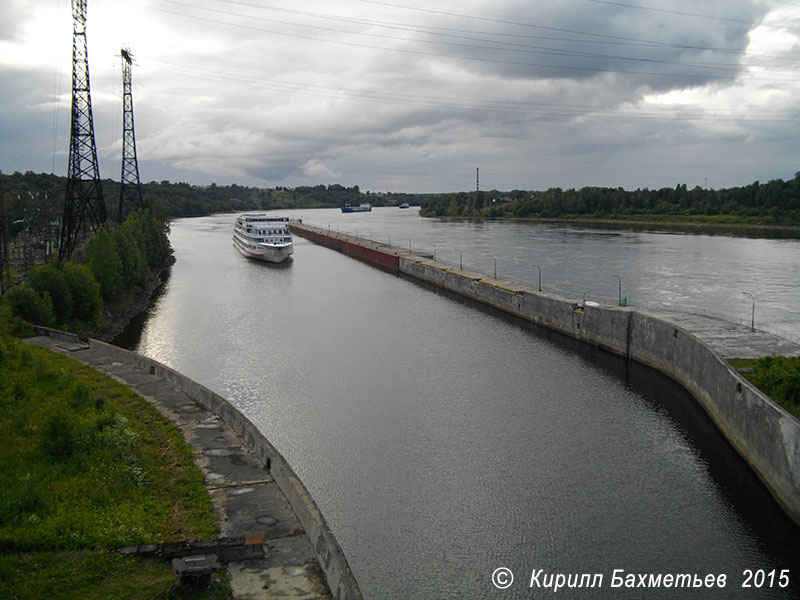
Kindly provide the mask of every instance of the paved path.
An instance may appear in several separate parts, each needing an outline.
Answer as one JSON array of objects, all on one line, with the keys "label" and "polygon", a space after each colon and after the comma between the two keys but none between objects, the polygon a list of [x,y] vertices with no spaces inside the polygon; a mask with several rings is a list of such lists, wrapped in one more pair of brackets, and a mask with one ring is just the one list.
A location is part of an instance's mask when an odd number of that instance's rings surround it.
[{"label": "paved path", "polygon": [[285,497],[263,465],[232,431],[216,416],[203,408],[183,392],[177,391],[166,381],[128,364],[117,362],[84,344],[63,341],[50,337],[40,336],[26,341],[61,352],[89,365],[119,381],[152,403],[180,429],[193,450],[194,460],[204,474],[206,485],[220,523],[220,537],[264,536],[264,558],[227,563],[235,598],[244,600],[281,598],[286,599],[321,600],[332,598],[325,578],[308,538]]},{"label": "paved path", "polygon": [[758,358],[771,355],[800,356],[800,345],[789,340],[757,329],[754,331],[749,327],[710,317],[674,312],[666,312],[642,310],[636,309],[642,312],[672,323],[684,329],[710,346],[725,359],[738,358]]}]

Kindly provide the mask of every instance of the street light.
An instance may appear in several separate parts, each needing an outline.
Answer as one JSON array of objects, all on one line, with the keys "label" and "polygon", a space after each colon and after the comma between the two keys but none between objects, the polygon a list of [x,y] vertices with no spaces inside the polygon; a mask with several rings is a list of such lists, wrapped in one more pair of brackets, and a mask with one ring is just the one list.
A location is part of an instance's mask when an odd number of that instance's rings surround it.
[{"label": "street light", "polygon": [[746,292],[742,292],[743,294],[748,296],[751,298],[752,302],[751,324],[751,330],[754,331],[754,323],[755,301],[755,297],[750,293]]},{"label": "street light", "polygon": [[494,262],[494,277],[496,280],[497,276],[497,261],[496,257],[492,256],[490,257],[493,258]]},{"label": "street light", "polygon": [[585,305],[586,299],[585,301],[586,295],[592,290],[588,290],[583,293],[582,304],[584,307]]},{"label": "street light", "polygon": [[612,277],[618,278],[619,286],[618,305],[622,306],[622,298],[621,294],[622,290],[622,283],[621,278],[617,275],[612,275]]},{"label": "street light", "polygon": [[532,265],[537,268],[538,272],[538,291],[541,291],[541,268],[537,265]]},{"label": "street light", "polygon": [[463,254],[461,249],[455,248],[455,250],[459,251],[460,257],[460,264],[459,268],[462,269],[463,269]]}]

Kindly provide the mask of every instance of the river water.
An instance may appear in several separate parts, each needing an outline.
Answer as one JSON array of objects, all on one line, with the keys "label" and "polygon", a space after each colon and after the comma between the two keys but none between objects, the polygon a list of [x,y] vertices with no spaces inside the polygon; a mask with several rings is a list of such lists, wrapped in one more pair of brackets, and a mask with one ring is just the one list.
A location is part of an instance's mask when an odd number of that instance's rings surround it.
[{"label": "river water", "polygon": [[[555,595],[535,586],[549,574],[603,574],[602,588],[560,590],[558,596],[598,598],[683,597],[800,597],[800,534],[690,396],[668,378],[611,355],[388,274],[297,237],[293,261],[278,267],[247,261],[231,246],[232,214],[174,221],[170,238],[178,260],[162,292],[123,343],[182,372],[231,400],[259,427],[290,462],[315,499],[341,545],[366,598],[529,598]],[[470,265],[504,277],[535,283],[541,267],[543,288],[616,303],[619,275],[628,301],[697,307],[749,320],[751,303],[740,291],[756,292],[756,320],[800,332],[800,308],[795,300],[800,273],[800,242],[620,231],[515,223],[473,223],[421,219],[414,210],[376,209],[372,213],[344,215],[332,210],[294,211],[285,215],[403,246],[437,255],[437,259]],[[637,574],[688,573],[726,575],[725,590],[611,588],[614,569]],[[742,588],[746,569],[777,571],[761,588]],[[508,589],[496,590],[490,577],[499,566],[510,569],[516,578]],[[781,589],[778,575],[786,568],[792,585]],[[529,589],[532,572],[542,573]]]}]

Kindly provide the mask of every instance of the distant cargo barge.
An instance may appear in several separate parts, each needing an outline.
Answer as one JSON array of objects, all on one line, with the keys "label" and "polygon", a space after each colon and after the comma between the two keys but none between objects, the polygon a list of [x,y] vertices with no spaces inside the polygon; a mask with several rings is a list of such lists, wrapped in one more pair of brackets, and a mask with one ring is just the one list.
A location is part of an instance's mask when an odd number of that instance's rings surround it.
[{"label": "distant cargo barge", "polygon": [[373,209],[369,203],[362,203],[358,206],[352,206],[349,204],[345,204],[341,209],[342,213],[365,212],[369,212]]}]

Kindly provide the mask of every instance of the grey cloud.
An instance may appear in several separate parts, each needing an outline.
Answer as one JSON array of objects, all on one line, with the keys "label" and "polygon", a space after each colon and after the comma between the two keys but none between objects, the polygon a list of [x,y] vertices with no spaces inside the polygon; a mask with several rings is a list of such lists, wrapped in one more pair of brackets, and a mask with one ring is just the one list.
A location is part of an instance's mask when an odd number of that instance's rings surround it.
[{"label": "grey cloud", "polygon": [[[637,10],[617,5],[593,3],[586,0],[568,0],[556,3],[505,2],[488,4],[484,14],[491,14],[493,21],[488,22],[438,15],[436,21],[442,27],[466,27],[490,32],[489,42],[461,41],[474,47],[442,46],[432,43],[434,36],[420,46],[431,52],[459,56],[465,59],[475,59],[467,68],[477,72],[521,79],[587,80],[606,72],[614,72],[631,87],[646,85],[651,89],[660,90],[697,85],[735,77],[740,69],[736,53],[744,50],[748,42],[748,30],[764,16],[753,3],[745,2],[733,3],[728,0],[715,0],[699,4],[686,0],[667,4],[671,13]],[[708,15],[725,14],[725,21],[675,14],[681,12]],[[711,49],[722,49],[726,52],[716,52]]]},{"label": "grey cloud", "polygon": [[0,40],[18,40],[21,36],[21,27],[24,21],[30,18],[32,12],[30,4],[19,0],[4,0],[2,12],[2,17],[0,20]]}]

